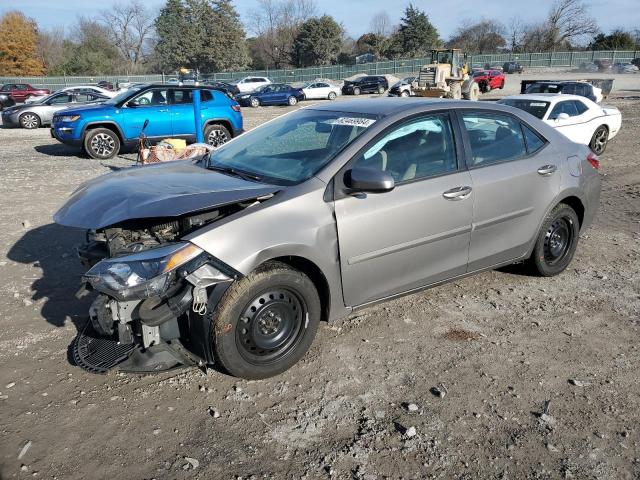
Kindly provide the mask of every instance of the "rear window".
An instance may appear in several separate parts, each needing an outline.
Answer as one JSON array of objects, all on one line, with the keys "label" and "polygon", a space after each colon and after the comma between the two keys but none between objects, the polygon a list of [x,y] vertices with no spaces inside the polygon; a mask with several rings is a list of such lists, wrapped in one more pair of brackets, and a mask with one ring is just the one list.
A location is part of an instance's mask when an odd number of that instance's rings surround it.
[{"label": "rear window", "polygon": [[532,115],[540,119],[543,118],[549,106],[549,102],[539,101],[534,100],[516,99],[505,99],[498,102],[499,103],[507,105],[523,110]]},{"label": "rear window", "polygon": [[544,146],[546,142],[536,133],[527,126],[521,123],[526,145],[528,154],[531,154],[539,150]]},{"label": "rear window", "polygon": [[527,88],[526,93],[560,93],[562,90],[560,85],[556,84],[534,84]]}]

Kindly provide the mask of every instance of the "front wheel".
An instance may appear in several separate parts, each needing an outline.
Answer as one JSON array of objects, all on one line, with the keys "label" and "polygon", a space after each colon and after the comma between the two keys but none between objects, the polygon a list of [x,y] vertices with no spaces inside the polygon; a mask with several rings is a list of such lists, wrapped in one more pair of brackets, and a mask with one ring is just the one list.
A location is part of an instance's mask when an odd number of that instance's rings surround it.
[{"label": "front wheel", "polygon": [[332,101],[336,99],[337,96],[335,92],[330,92],[328,95],[328,100]]},{"label": "front wheel", "polygon": [[251,107],[256,108],[260,106],[260,102],[258,98],[253,97],[250,99],[250,103]]},{"label": "front wheel", "polygon": [[205,142],[214,147],[218,147],[224,144],[231,139],[231,135],[227,128],[221,125],[217,124],[211,124],[206,127],[204,132],[204,136]]},{"label": "front wheel", "polygon": [[353,95],[360,95],[361,91],[359,87],[358,89],[357,87],[353,89]]},{"label": "front wheel", "polygon": [[39,128],[41,124],[41,120],[36,114],[28,112],[23,114],[19,116],[19,122],[22,127],[26,129],[35,129]]},{"label": "front wheel", "polygon": [[118,135],[112,130],[105,128],[97,128],[87,132],[84,141],[84,150],[91,158],[104,160],[112,158],[118,154],[120,150],[120,141]]},{"label": "front wheel", "polygon": [[577,214],[570,206],[560,203],[546,217],[539,232],[529,263],[535,273],[542,276],[554,276],[564,271],[571,261],[577,247],[579,235],[579,220]]},{"label": "front wheel", "polygon": [[295,106],[298,102],[297,98],[293,96],[290,96],[288,99],[288,105],[293,106]]},{"label": "front wheel", "polygon": [[400,95],[402,97],[409,97],[410,95],[409,91],[405,90],[403,90]]},{"label": "front wheel", "polygon": [[595,131],[589,144],[589,146],[593,152],[597,155],[603,154],[606,148],[608,141],[608,129],[605,125],[601,125]]},{"label": "front wheel", "polygon": [[247,379],[260,379],[275,376],[290,368],[302,358],[313,342],[321,316],[321,306],[318,294],[311,280],[305,274],[279,262],[267,262],[255,271],[232,284],[222,298],[210,317],[213,348],[217,362],[231,375]]}]

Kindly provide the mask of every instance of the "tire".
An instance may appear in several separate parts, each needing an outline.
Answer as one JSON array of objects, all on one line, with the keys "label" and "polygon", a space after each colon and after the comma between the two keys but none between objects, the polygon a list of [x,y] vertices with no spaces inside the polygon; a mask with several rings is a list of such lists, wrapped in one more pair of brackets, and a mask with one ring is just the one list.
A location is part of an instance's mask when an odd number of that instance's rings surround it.
[{"label": "tire", "polygon": [[228,129],[222,125],[218,124],[210,124],[205,127],[204,134],[204,140],[206,143],[215,147],[218,147],[229,141],[232,137]]},{"label": "tire", "polygon": [[473,82],[469,87],[469,91],[463,94],[463,98],[467,100],[473,101],[477,101],[479,97],[480,93],[480,89],[477,83]]},{"label": "tire", "polygon": [[93,159],[109,159],[114,157],[119,153],[121,145],[119,137],[114,131],[107,128],[96,128],[86,132],[83,144],[85,152]]},{"label": "tire", "polygon": [[41,120],[37,114],[30,112],[26,112],[19,116],[19,122],[22,128],[29,129],[38,129],[41,125]]},{"label": "tire", "polygon": [[360,88],[357,87],[353,89],[353,95],[357,96],[360,95],[361,91]]},{"label": "tire", "polygon": [[601,155],[605,152],[608,141],[608,137],[609,131],[607,125],[600,125],[595,131],[590,141],[589,146],[592,151],[597,155]]},{"label": "tire", "polygon": [[407,90],[403,90],[400,95],[402,97],[409,97],[410,95],[408,91]]},{"label": "tire", "polygon": [[233,283],[225,293],[210,317],[212,335],[211,339],[216,361],[231,375],[247,379],[261,379],[278,375],[291,367],[303,357],[313,342],[321,316],[321,302],[312,281],[304,274],[280,262],[267,262],[248,275]]},{"label": "tire", "polygon": [[579,220],[577,214],[570,206],[560,203],[546,217],[538,234],[532,254],[529,260],[529,264],[534,274],[547,277],[557,275],[566,269],[573,257],[578,244],[579,232]]},{"label": "tire", "polygon": [[258,98],[252,97],[249,102],[251,107],[256,108],[260,106],[260,101]]},{"label": "tire", "polygon": [[385,90],[386,90],[383,86],[379,86],[377,91],[380,95],[384,94]]},{"label": "tire", "polygon": [[291,106],[295,106],[298,102],[297,98],[293,96],[290,96],[288,99],[288,105]]},{"label": "tire", "polygon": [[336,93],[334,92],[330,92],[328,95],[328,100],[332,101],[336,99],[337,97]]},{"label": "tire", "polygon": [[461,89],[461,84],[457,82],[450,84],[450,91],[446,93],[446,98],[458,100],[462,98]]},{"label": "tire", "polygon": [[504,88],[505,83],[503,80],[499,88],[502,89]]}]

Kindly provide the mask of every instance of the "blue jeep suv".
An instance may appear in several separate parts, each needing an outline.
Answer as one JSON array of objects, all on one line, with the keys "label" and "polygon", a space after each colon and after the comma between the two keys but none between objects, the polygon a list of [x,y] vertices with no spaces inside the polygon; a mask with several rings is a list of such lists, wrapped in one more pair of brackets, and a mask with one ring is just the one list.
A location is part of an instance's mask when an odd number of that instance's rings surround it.
[{"label": "blue jeep suv", "polygon": [[151,142],[167,138],[182,138],[188,141],[196,141],[192,96],[194,88],[199,88],[201,92],[201,110],[204,138],[207,143],[218,146],[243,132],[243,120],[238,103],[227,96],[222,91],[207,87],[156,85],[140,85],[127,90],[101,104],[72,108],[57,113],[53,118],[51,134],[62,143],[82,147],[90,157],[97,159],[106,159],[114,157],[123,148],[130,148],[136,146],[145,121],[149,121],[144,133]]}]

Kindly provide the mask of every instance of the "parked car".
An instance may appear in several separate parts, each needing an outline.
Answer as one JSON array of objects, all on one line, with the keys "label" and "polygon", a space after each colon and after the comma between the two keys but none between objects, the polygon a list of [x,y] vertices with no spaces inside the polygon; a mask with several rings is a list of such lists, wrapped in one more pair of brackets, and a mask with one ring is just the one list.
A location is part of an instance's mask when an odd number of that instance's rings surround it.
[{"label": "parked car", "polygon": [[388,96],[406,97],[413,96],[412,85],[413,82],[417,81],[417,76],[411,76],[404,78],[392,85],[388,92]]},{"label": "parked car", "polygon": [[[107,98],[111,98],[117,95],[117,92],[116,92],[92,85],[82,85],[78,86],[72,86],[66,87],[57,91],[57,92],[78,93],[86,93],[91,94],[91,93],[102,96]],[[41,96],[33,96],[26,100],[25,103],[32,103],[38,101],[47,95],[43,95]]]},{"label": "parked car", "polygon": [[596,216],[601,186],[597,157],[585,146],[574,143],[543,122],[522,111],[502,105],[441,100],[386,98],[325,103],[293,111],[254,129],[196,162],[170,162],[148,167],[121,170],[86,182],[53,217],[58,224],[87,230],[87,244],[77,250],[88,270],[82,278],[97,294],[89,313],[91,327],[79,334],[71,350],[77,364],[98,372],[114,367],[127,371],[157,371],[184,363],[216,366],[235,376],[253,379],[274,376],[293,366],[309,350],[321,320],[330,322],[374,304],[482,271],[524,261],[536,275],[557,276],[570,265],[582,233]]},{"label": "parked car", "polygon": [[589,83],[581,81],[537,81],[528,86],[524,93],[529,94],[545,93],[579,95],[589,99],[597,103],[601,102],[603,98],[602,89],[594,86]]},{"label": "parked car", "polygon": [[238,89],[239,93],[246,93],[251,92],[262,86],[273,83],[272,81],[266,77],[254,76],[249,76],[229,82],[232,85]]},{"label": "parked car", "polygon": [[238,87],[227,82],[217,81],[210,81],[205,84],[215,89],[222,91],[226,94],[231,98],[240,93]]},{"label": "parked car", "polygon": [[306,97],[301,88],[295,88],[287,84],[281,84],[271,83],[263,86],[250,93],[241,94],[236,96],[236,100],[243,106],[257,107],[263,105],[295,105]]},{"label": "parked car", "polygon": [[92,93],[79,93],[57,92],[46,96],[37,102],[27,103],[2,110],[2,121],[3,127],[20,127],[28,129],[34,129],[51,124],[53,117],[55,113],[70,107],[95,103],[107,100],[107,97]]},{"label": "parked car", "polygon": [[476,83],[478,83],[481,92],[487,92],[493,89],[500,89],[504,88],[505,80],[506,80],[505,75],[502,71],[494,70],[487,70],[483,71],[473,72],[473,78]]},{"label": "parked car", "polygon": [[617,73],[637,73],[640,69],[635,65],[631,63],[619,63],[615,65],[615,69]]},{"label": "parked car", "polygon": [[104,81],[99,81],[97,84],[97,86],[107,90],[115,90],[114,84],[112,82],[103,80]]},{"label": "parked car", "polygon": [[473,63],[471,66],[471,72],[480,71],[480,70],[484,70],[484,64],[480,63]]},{"label": "parked car", "polygon": [[47,95],[51,93],[49,89],[43,89],[35,88],[28,84],[24,83],[8,83],[0,87],[0,93],[8,94],[13,98],[15,102],[19,103],[23,102],[33,96]]},{"label": "parked car", "polygon": [[1,111],[6,108],[14,106],[16,103],[12,97],[8,94],[4,93],[0,93],[0,111]]},{"label": "parked car", "polygon": [[389,87],[388,82],[385,76],[364,76],[352,81],[345,81],[341,92],[346,95],[359,95],[363,93],[374,93],[383,94]]},{"label": "parked car", "polygon": [[510,62],[505,62],[502,67],[503,72],[507,74],[512,74],[516,73],[520,74],[524,72],[524,69],[522,65],[517,62],[513,61],[508,61]]},{"label": "parked car", "polygon": [[611,70],[612,66],[612,61],[608,59],[598,59],[594,60],[594,62],[598,67],[599,71],[607,71]]},{"label": "parked car", "polygon": [[501,99],[498,103],[515,107],[528,112],[562,133],[574,142],[588,145],[595,154],[600,155],[605,151],[608,141],[615,137],[621,128],[621,113],[617,108],[608,106],[601,106],[584,97],[575,95],[533,94],[524,94]]},{"label": "parked car", "polygon": [[484,66],[484,70],[495,70],[502,71],[503,69],[503,65],[495,62],[493,63],[485,63]]},{"label": "parked car", "polygon": [[[140,133],[146,120],[149,121],[144,133],[151,143],[168,137],[183,138],[189,141],[194,141],[196,136],[192,98],[193,86],[171,86],[159,84],[133,87],[108,100],[101,104],[70,109],[54,117],[51,132],[54,137],[62,143],[82,147],[91,158],[102,159],[112,158],[123,148],[130,148],[137,145]],[[239,105],[223,93],[207,87],[199,87],[201,91],[202,110],[201,114],[205,141],[211,145],[218,146],[243,132],[243,121]]]},{"label": "parked car", "polygon": [[308,100],[315,99],[322,99],[335,100],[341,93],[341,88],[337,86],[333,85],[328,82],[319,80],[308,83],[302,87],[302,91],[304,94],[304,98]]},{"label": "parked car", "polygon": [[579,67],[578,66],[579,71],[584,72],[596,72],[598,71],[598,67],[595,63],[589,62],[584,62],[586,63],[581,63]]}]

